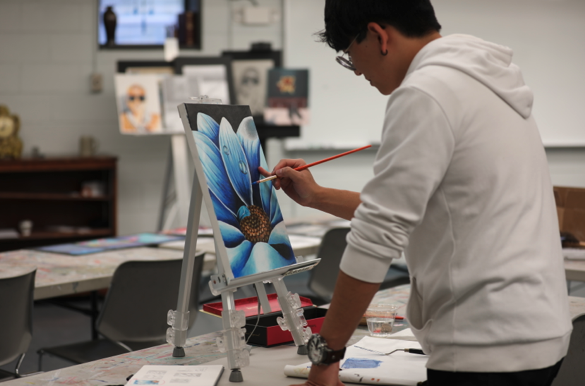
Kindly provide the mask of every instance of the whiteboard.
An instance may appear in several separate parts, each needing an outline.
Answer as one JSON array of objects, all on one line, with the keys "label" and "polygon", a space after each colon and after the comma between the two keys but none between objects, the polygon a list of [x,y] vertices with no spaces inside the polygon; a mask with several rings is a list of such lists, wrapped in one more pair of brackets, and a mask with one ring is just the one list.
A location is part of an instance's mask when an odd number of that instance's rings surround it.
[{"label": "whiteboard", "polygon": [[[514,50],[514,62],[522,68],[525,81],[535,94],[533,113],[537,121],[545,146],[585,146],[585,122],[580,113],[585,106],[585,0],[434,0],[433,4],[444,36],[455,33],[464,33],[510,47]],[[285,36],[284,47],[286,68],[310,68],[310,85],[309,102],[311,110],[311,123],[301,128],[301,139],[287,139],[287,149],[332,147],[351,148],[365,144],[379,142],[385,107],[388,97],[382,95],[362,77],[358,77],[335,62],[336,53],[324,43],[318,43],[314,33],[324,29],[324,0],[285,0],[284,20]]]}]

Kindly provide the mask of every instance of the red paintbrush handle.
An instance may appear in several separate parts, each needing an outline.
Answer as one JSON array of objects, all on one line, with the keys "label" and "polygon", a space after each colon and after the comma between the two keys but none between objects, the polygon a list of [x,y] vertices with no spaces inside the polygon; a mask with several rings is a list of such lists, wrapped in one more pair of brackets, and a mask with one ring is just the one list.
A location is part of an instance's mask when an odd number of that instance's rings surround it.
[{"label": "red paintbrush handle", "polygon": [[352,153],[366,149],[371,147],[371,145],[367,145],[359,148],[342,153],[322,160],[318,161],[302,166],[296,168],[293,170],[300,171],[310,167],[341,157]]}]

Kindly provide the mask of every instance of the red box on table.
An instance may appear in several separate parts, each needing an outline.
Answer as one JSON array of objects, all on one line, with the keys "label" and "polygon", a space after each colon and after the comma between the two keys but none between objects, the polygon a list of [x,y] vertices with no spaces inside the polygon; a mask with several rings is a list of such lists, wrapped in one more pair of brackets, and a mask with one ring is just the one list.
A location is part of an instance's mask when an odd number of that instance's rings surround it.
[{"label": "red box on table", "polygon": [[[282,312],[278,301],[277,294],[267,294],[272,312],[267,314],[261,313],[257,328],[248,342],[266,347],[293,341],[292,334],[288,331],[283,331],[276,321],[277,317],[282,317]],[[301,296],[300,298],[305,318],[313,333],[319,332],[323,323],[327,310],[315,306],[310,299]],[[257,319],[258,301],[257,297],[251,297],[235,300],[235,304],[236,310],[241,310],[245,311],[246,319],[246,340],[254,329]],[[203,305],[203,311],[220,316],[223,309],[221,302],[216,302]]]}]

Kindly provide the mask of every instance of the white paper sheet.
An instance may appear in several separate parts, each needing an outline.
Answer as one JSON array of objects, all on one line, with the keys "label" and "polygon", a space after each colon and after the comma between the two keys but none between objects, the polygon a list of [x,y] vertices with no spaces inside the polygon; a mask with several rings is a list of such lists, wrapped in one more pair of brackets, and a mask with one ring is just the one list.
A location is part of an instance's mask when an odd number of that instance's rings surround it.
[{"label": "white paper sheet", "polygon": [[[354,347],[359,346],[372,350],[386,353],[396,349],[413,348],[422,348],[418,342],[408,342],[399,340],[365,337],[354,345],[347,348],[344,359],[341,363],[340,379],[342,382],[383,385],[411,385],[416,386],[418,382],[426,380],[426,370],[427,356],[402,352],[396,352],[390,355],[383,355]],[[290,377],[307,378],[310,370],[311,362],[296,366],[285,366],[284,373]]]},{"label": "white paper sheet", "polygon": [[209,386],[215,386],[222,374],[224,369],[223,365],[176,366],[166,365],[144,365],[126,384],[126,386],[143,385],[186,385]]}]

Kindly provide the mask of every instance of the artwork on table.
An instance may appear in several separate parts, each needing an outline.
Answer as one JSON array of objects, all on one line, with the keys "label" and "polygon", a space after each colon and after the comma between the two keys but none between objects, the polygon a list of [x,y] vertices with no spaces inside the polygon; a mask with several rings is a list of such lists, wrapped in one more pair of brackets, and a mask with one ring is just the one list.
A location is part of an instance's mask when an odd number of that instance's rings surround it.
[{"label": "artwork on table", "polygon": [[249,106],[254,116],[263,114],[266,102],[268,70],[272,69],[275,65],[274,60],[270,59],[260,59],[256,60],[232,60],[232,72],[237,104]]},{"label": "artwork on table", "polygon": [[309,123],[310,116],[308,106],[308,70],[304,70],[300,69],[296,70],[279,68],[269,70],[268,75],[268,86],[267,107],[264,112],[265,123],[277,125],[305,125]]},{"label": "artwork on table", "polygon": [[229,261],[229,266],[235,278],[268,271],[295,264],[296,260],[288,237],[275,191],[271,183],[252,184],[263,177],[258,172],[259,165],[268,169],[250,109],[246,106],[228,106],[222,105],[188,104],[187,108],[195,146],[211,199],[213,211],[208,210],[212,217],[214,212]]},{"label": "artwork on table", "polygon": [[183,240],[185,236],[173,235],[166,235],[145,233],[134,235],[109,238],[105,238],[68,244],[62,244],[36,248],[45,252],[50,252],[73,255],[83,255],[112,250],[160,244],[166,242],[179,240]]},{"label": "artwork on table", "polygon": [[161,75],[152,74],[148,75],[115,74],[115,83],[120,131],[123,134],[139,135],[154,134],[159,134],[163,133],[161,113],[160,87]]}]

